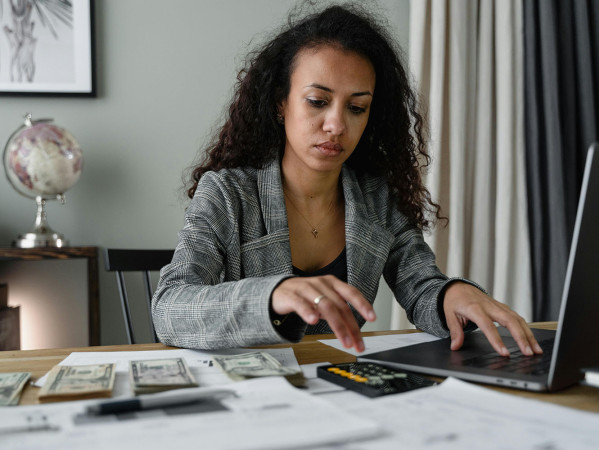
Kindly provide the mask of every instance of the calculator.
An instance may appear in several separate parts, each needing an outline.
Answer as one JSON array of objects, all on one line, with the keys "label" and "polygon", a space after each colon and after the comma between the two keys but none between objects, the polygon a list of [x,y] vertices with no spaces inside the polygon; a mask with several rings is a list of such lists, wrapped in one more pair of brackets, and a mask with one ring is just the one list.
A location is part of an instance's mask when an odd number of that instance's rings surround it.
[{"label": "calculator", "polygon": [[437,383],[421,376],[387,367],[380,364],[367,362],[355,362],[321,366],[317,367],[317,375],[321,378],[369,397],[375,397],[409,391],[418,388],[431,386]]}]

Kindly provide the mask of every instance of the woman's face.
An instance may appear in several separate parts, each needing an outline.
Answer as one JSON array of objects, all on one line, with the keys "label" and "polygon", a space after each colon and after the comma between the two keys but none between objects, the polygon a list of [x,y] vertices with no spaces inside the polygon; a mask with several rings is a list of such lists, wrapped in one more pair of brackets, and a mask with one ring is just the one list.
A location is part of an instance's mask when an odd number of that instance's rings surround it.
[{"label": "woman's face", "polygon": [[294,69],[291,74],[289,95],[282,104],[280,112],[283,116],[286,135],[286,142],[283,160],[285,167],[291,165],[299,170],[326,171],[339,171],[342,165],[350,156],[358,143],[367,124],[375,87],[375,71],[370,61],[357,53],[343,50],[337,46],[324,45],[318,47],[301,50],[296,56]]}]

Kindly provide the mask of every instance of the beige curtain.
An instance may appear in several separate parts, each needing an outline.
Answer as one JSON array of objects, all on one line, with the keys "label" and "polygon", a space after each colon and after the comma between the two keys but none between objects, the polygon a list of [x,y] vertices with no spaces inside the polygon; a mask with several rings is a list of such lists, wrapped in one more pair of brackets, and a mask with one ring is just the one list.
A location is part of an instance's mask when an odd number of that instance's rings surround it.
[{"label": "beige curtain", "polygon": [[[520,0],[412,0],[410,7],[410,68],[428,118],[431,136],[429,149],[434,162],[427,176],[427,184],[433,196],[450,220],[448,228],[437,227],[427,240],[437,255],[438,264],[447,275],[465,277],[482,284],[493,297],[506,303],[529,321],[532,316],[531,278],[525,178],[522,14]],[[405,316],[395,305],[392,314],[392,327],[406,328]]]}]

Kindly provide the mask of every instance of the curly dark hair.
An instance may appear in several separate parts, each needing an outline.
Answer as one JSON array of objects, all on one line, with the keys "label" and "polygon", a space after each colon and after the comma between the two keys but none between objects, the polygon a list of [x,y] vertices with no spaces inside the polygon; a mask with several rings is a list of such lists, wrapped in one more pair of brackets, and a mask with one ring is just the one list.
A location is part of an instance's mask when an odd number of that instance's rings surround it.
[{"label": "curly dark hair", "polygon": [[385,30],[371,14],[359,6],[346,4],[331,6],[319,12],[309,14],[296,22],[291,14],[287,27],[274,38],[249,55],[243,69],[238,73],[236,88],[226,121],[213,141],[206,150],[206,157],[202,163],[192,168],[191,185],[186,192],[192,199],[200,179],[207,171],[246,166],[260,168],[274,159],[282,156],[285,144],[285,129],[277,120],[278,107],[287,97],[290,90],[290,79],[296,56],[300,50],[325,44],[338,46],[366,57],[373,65],[376,76],[376,84],[368,123],[356,148],[346,163],[356,172],[382,176],[387,180],[389,191],[399,210],[421,229],[429,229],[441,218],[439,205],[433,202],[422,180],[422,172],[430,163],[430,157],[426,150],[427,133],[423,117],[418,110],[419,106],[402,63],[399,50]]}]

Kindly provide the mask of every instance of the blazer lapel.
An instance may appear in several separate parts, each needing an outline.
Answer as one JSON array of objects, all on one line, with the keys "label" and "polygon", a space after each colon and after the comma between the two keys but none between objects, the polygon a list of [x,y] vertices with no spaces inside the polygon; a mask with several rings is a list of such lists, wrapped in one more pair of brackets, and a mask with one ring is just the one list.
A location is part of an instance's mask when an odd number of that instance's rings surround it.
[{"label": "blazer lapel", "polygon": [[276,233],[282,231],[286,232],[288,238],[288,224],[281,178],[280,168],[278,159],[276,159],[258,171],[257,178],[261,209],[267,234]]},{"label": "blazer lapel", "polygon": [[379,285],[379,281],[390,252],[394,237],[390,232],[374,222],[374,217],[370,217],[367,205],[363,197],[362,192],[355,175],[351,170],[344,166],[342,172],[342,183],[345,201],[345,223],[348,283],[358,288],[367,300],[374,302]]},{"label": "blazer lapel", "polygon": [[241,250],[243,255],[242,260],[245,277],[253,277],[266,276],[292,273],[292,267],[287,218],[281,180],[279,161],[275,160],[263,168],[258,170],[257,177],[259,200],[266,232],[264,236],[243,244]]}]

